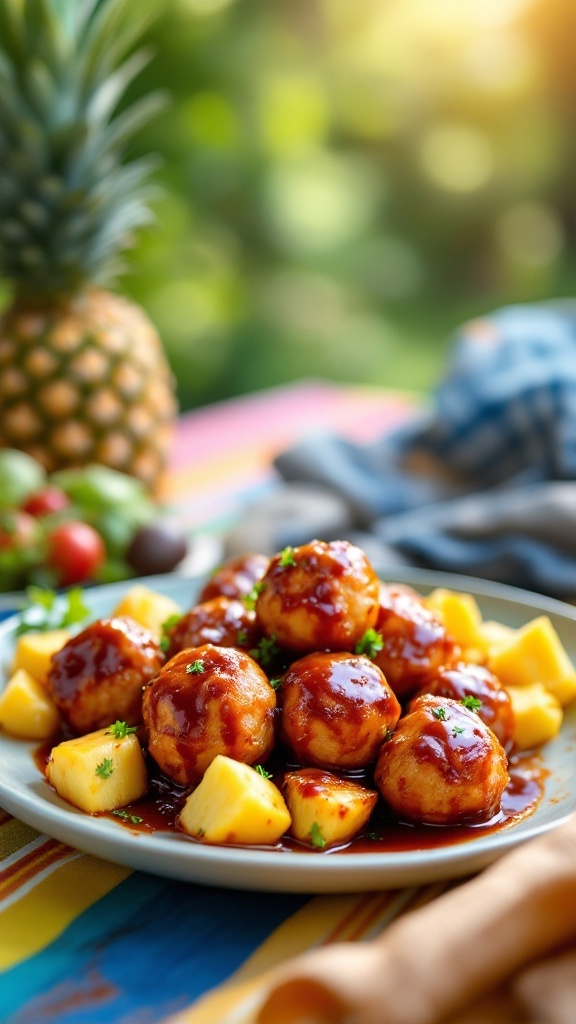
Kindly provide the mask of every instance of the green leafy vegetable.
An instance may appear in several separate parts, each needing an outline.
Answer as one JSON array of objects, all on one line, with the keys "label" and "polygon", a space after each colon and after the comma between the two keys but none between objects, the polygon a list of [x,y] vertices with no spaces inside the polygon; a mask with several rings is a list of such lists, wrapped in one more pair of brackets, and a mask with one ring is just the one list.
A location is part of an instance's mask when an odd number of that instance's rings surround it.
[{"label": "green leafy vegetable", "polygon": [[272,773],[267,772],[262,765],[259,764],[254,766],[254,771],[262,777],[266,779],[272,778]]},{"label": "green leafy vegetable", "polygon": [[256,660],[260,665],[265,666],[269,665],[278,654],[280,650],[276,642],[276,636],[272,635],[269,637],[262,637],[257,646],[249,651],[250,656]]},{"label": "green leafy vegetable", "polygon": [[108,732],[116,738],[121,739],[125,737],[129,734],[136,733],[138,727],[134,726],[127,726],[125,722],[117,720],[116,722],[109,727]]},{"label": "green leafy vegetable", "polygon": [[482,706],[482,701],[479,699],[471,695],[467,695],[459,701],[463,706],[469,709],[474,711],[478,711]]},{"label": "green leafy vegetable", "polygon": [[55,591],[35,586],[29,586],[26,591],[26,603],[20,613],[20,620],[16,629],[16,635],[31,631],[44,631],[62,628],[77,624],[85,620],[90,612],[84,600],[84,594],[82,588],[72,588],[59,598]]},{"label": "green leafy vegetable", "polygon": [[282,551],[280,555],[279,562],[280,567],[296,566],[296,560],[294,556],[294,549],[290,546],[286,546]]},{"label": "green leafy vegetable", "polygon": [[199,674],[205,671],[205,666],[203,660],[198,659],[191,663],[186,666],[186,672],[189,674]]},{"label": "green leafy vegetable", "polygon": [[274,690],[278,690],[281,687],[282,683],[282,677],[277,677],[269,680],[270,685]]},{"label": "green leafy vegetable", "polygon": [[322,834],[321,828],[317,822],[314,822],[309,833],[311,844],[314,848],[322,849],[326,846],[326,842]]},{"label": "green leafy vegetable", "polygon": [[139,824],[143,822],[143,818],[139,816],[131,814],[125,810],[121,809],[117,809],[110,812],[115,816],[128,821],[132,824]]},{"label": "green leafy vegetable", "polygon": [[436,708],[432,709],[432,715],[440,721],[446,721],[447,718],[446,709],[441,706]]},{"label": "green leafy vegetable", "polygon": [[265,588],[265,584],[264,581],[255,582],[250,592],[242,597],[242,601],[248,610],[254,610],[258,598]]},{"label": "green leafy vegetable", "polygon": [[175,613],[162,623],[161,628],[161,635],[159,643],[161,649],[165,652],[169,649],[170,641],[169,633],[177,624],[181,618],[179,614]]}]

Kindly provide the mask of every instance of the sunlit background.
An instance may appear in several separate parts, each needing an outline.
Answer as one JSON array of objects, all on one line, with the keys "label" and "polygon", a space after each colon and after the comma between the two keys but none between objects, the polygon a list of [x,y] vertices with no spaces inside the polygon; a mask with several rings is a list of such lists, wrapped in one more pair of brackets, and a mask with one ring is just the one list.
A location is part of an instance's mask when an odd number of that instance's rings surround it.
[{"label": "sunlit background", "polygon": [[161,153],[163,194],[156,202],[157,226],[139,239],[124,286],[147,308],[160,330],[178,380],[182,408],[308,376],[417,389],[431,387],[442,371],[452,329],[462,320],[505,303],[574,295],[576,280],[576,4],[571,0],[242,0],[166,0],[150,34],[156,56],[137,86],[167,88],[172,102],[139,139],[139,147]]}]

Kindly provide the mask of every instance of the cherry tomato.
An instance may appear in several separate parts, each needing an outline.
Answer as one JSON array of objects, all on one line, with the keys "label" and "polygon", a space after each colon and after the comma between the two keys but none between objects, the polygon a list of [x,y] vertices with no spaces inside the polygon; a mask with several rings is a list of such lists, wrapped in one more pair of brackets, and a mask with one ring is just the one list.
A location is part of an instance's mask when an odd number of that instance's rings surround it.
[{"label": "cherry tomato", "polygon": [[75,521],[61,524],[47,536],[47,566],[56,572],[58,585],[65,586],[83,582],[93,578],[104,562],[106,555],[105,545],[101,537],[93,527],[84,523]]},{"label": "cherry tomato", "polygon": [[66,493],[56,486],[49,485],[42,490],[34,493],[28,497],[25,503],[22,507],[24,511],[37,518],[56,512],[60,511],[69,505],[70,501]]}]

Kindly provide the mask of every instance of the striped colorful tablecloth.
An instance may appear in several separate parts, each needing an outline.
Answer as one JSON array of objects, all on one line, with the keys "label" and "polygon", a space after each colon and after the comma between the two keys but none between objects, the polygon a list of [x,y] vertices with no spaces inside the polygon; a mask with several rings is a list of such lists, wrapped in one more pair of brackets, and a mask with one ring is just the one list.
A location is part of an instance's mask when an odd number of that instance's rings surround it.
[{"label": "striped colorful tablecloth", "polygon": [[[437,888],[319,897],[222,890],[168,880],[108,863],[78,852],[18,821],[0,809],[0,1024],[150,1024],[169,1020],[174,1024],[249,1024],[262,973],[307,947],[348,939],[357,940],[377,934],[397,914],[436,895]],[[414,404],[411,397],[363,388],[340,387],[312,381],[258,393],[186,414],[180,419],[166,494],[176,518],[191,530],[202,548],[202,538],[216,537],[259,495],[271,490],[278,483],[270,462],[275,454],[312,428],[330,429],[359,441],[373,439],[408,417]]]}]

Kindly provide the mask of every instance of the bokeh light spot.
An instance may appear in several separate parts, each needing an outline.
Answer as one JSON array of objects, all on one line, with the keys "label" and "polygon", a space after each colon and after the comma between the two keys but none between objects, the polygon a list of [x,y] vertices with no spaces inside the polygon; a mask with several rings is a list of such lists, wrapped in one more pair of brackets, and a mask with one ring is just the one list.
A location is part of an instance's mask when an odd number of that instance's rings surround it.
[{"label": "bokeh light spot", "polygon": [[463,123],[452,123],[444,122],[434,127],[425,135],[421,149],[421,158],[425,171],[434,184],[446,190],[462,193],[474,192],[486,185],[493,173],[493,155],[489,141],[485,134],[473,127]]},{"label": "bokeh light spot", "polygon": [[552,263],[560,254],[564,241],[564,234],[562,226],[555,212],[547,205],[535,202],[525,202],[516,204],[508,209],[501,217],[497,225],[497,235],[500,246],[505,256],[525,266],[540,267]]}]

